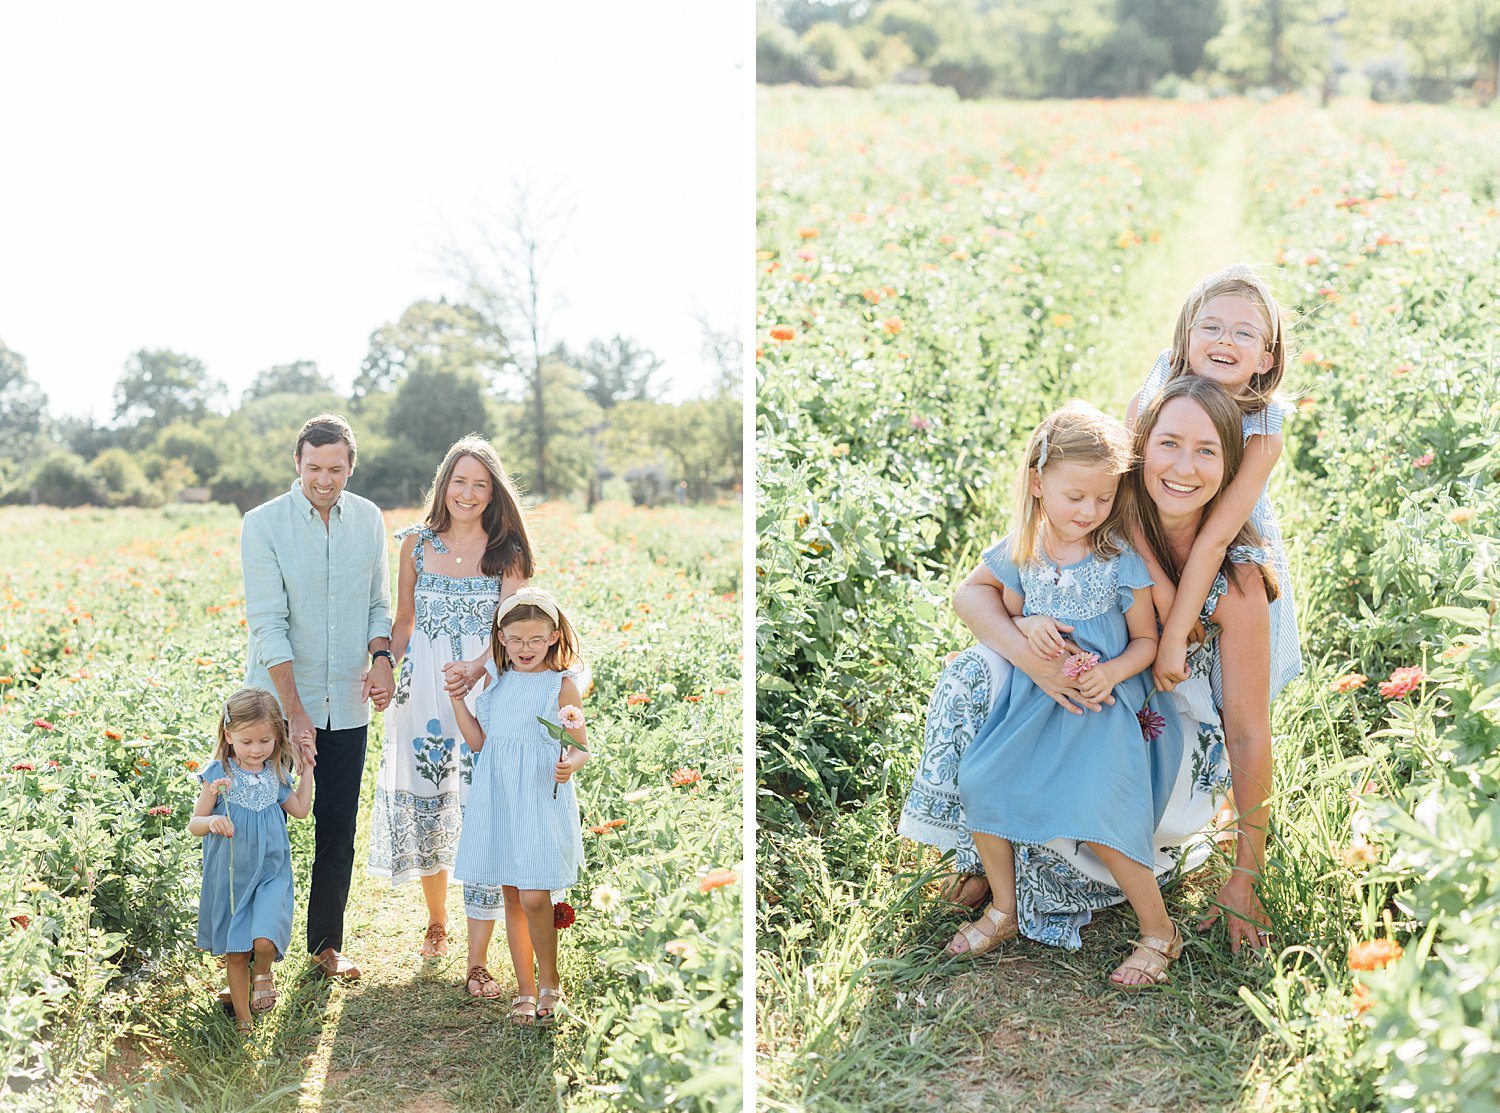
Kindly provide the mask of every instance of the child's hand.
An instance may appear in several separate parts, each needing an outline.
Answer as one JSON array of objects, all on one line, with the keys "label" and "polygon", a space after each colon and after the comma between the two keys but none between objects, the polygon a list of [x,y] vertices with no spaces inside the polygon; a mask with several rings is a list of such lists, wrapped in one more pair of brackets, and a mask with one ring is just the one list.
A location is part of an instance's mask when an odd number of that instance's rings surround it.
[{"label": "child's hand", "polygon": [[227,816],[215,815],[210,818],[208,826],[208,832],[232,838],[234,833],[234,828],[232,822]]},{"label": "child's hand", "polygon": [[1169,643],[1164,638],[1159,645],[1153,668],[1153,678],[1156,689],[1161,692],[1171,691],[1180,683],[1189,679],[1189,674],[1186,663],[1187,650],[1185,644],[1178,642]]},{"label": "child's hand", "polygon": [[478,679],[471,676],[466,661],[452,661],[443,666],[444,685],[447,692],[454,700],[461,700],[474,686]]},{"label": "child's hand", "polygon": [[559,760],[554,767],[554,778],[558,784],[566,784],[572,777],[588,760],[590,755],[586,752],[570,748],[570,755]]},{"label": "child's hand", "polygon": [[1109,667],[1109,663],[1102,663],[1080,675],[1076,682],[1079,693],[1087,700],[1094,703],[1101,702],[1113,692],[1116,682],[1113,669]]},{"label": "child's hand", "polygon": [[1027,639],[1032,651],[1044,659],[1052,659],[1064,655],[1065,649],[1062,634],[1073,632],[1074,627],[1057,621],[1046,615],[1036,615],[1016,619],[1015,624]]}]

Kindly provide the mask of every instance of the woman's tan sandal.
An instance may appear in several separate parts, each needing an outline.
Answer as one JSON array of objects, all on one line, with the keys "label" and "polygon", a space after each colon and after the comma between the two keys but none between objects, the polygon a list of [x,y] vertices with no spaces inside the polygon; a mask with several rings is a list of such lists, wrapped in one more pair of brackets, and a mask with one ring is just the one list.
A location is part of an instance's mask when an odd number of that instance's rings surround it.
[{"label": "woman's tan sandal", "polygon": [[[1157,937],[1144,936],[1135,941],[1135,948],[1132,952],[1111,975],[1111,982],[1118,989],[1125,991],[1135,991],[1169,982],[1168,968],[1181,954],[1183,947],[1181,932],[1174,926],[1174,935],[1170,940]],[[1143,980],[1132,982],[1121,981],[1116,976],[1128,971],[1138,971],[1144,975]]]},{"label": "woman's tan sandal", "polygon": [[[1019,932],[1019,926],[1015,914],[1002,911],[990,904],[979,921],[963,924],[948,945],[944,953],[950,956],[979,957],[1004,942],[1016,937]],[[982,930],[980,926],[987,923],[991,926],[991,930]]]},{"label": "woman's tan sandal", "polygon": [[466,978],[467,991],[471,997],[489,1000],[499,997],[501,990],[500,985],[483,965],[476,965],[469,968]]},{"label": "woman's tan sandal", "polygon": [[[274,986],[272,974],[268,972],[264,974],[257,974],[252,977],[252,990],[250,1004],[250,1009],[254,1012],[265,1012],[273,1008],[278,998],[278,994]],[[269,988],[253,988],[258,984],[263,984]]]},{"label": "woman's tan sandal", "polygon": [[518,1026],[530,1026],[537,1022],[537,998],[530,995],[518,995],[512,999],[510,1018],[512,1023]]},{"label": "woman's tan sandal", "polygon": [[538,1026],[548,1026],[555,1022],[558,1007],[564,1005],[566,1000],[565,993],[559,988],[552,988],[542,987],[539,992],[539,999],[536,1012]]},{"label": "woman's tan sandal", "polygon": [[430,958],[447,956],[448,951],[448,936],[445,925],[440,923],[430,923],[427,929],[420,950],[421,956]]}]

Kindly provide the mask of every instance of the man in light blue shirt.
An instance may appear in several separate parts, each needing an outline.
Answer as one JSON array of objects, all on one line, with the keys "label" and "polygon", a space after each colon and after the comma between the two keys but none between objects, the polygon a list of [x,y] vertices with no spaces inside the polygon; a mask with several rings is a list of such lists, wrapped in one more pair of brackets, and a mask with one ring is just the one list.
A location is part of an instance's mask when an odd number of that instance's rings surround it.
[{"label": "man in light blue shirt", "polygon": [[344,913],[352,874],[355,830],[368,733],[368,701],[383,711],[394,690],[389,642],[391,625],[385,525],[375,504],[344,489],[353,471],[357,452],[352,430],[341,417],[324,413],[307,421],[299,435],[293,457],[298,477],[288,492],[250,511],[242,521],[241,548],[249,642],[246,684],[274,691],[286,720],[291,740],[314,765],[315,854],[308,901],[307,938],[309,950],[327,976],[357,978],[359,969],[342,954]]}]

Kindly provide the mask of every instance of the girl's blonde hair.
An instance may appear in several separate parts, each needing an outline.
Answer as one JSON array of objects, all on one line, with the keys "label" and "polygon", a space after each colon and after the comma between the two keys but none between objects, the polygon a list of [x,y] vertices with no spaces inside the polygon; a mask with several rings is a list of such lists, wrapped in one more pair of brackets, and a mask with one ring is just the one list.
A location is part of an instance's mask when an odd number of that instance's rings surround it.
[{"label": "girl's blonde hair", "polygon": [[574,628],[552,595],[535,588],[527,589],[544,598],[556,612],[556,621],[542,606],[530,603],[519,603],[501,616],[497,609],[497,617],[492,627],[491,648],[497,671],[502,673],[511,667],[502,636],[503,629],[515,623],[536,620],[544,621],[559,634],[558,640],[549,647],[543,664],[551,671],[561,671],[574,667],[581,659],[580,641]]},{"label": "girl's blonde hair", "polygon": [[467,456],[475,460],[488,471],[491,485],[491,498],[482,515],[482,523],[487,534],[486,548],[480,560],[480,571],[484,576],[499,577],[505,574],[528,580],[534,571],[533,552],[520,502],[519,491],[502,465],[497,453],[488,441],[476,434],[470,434],[451,446],[437,470],[429,494],[425,522],[434,532],[441,533],[451,525],[451,515],[446,503],[446,491],[459,460]]},{"label": "girl's blonde hair", "polygon": [[1190,374],[1188,358],[1192,326],[1205,303],[1219,296],[1241,296],[1258,306],[1263,313],[1271,333],[1267,349],[1271,356],[1271,365],[1266,371],[1253,374],[1242,397],[1230,396],[1244,414],[1259,414],[1275,401],[1289,361],[1286,337],[1280,309],[1268,285],[1248,263],[1237,263],[1202,279],[1191,292],[1181,308],[1173,332],[1168,381]]},{"label": "girl's blonde hair", "polygon": [[[1143,466],[1146,447],[1166,404],[1178,398],[1188,398],[1200,407],[1209,418],[1222,444],[1223,478],[1219,489],[1201,509],[1201,521],[1207,522],[1215,506],[1234,479],[1242,463],[1244,451],[1240,405],[1230,393],[1217,383],[1191,375],[1171,380],[1137,417],[1134,428],[1133,454],[1137,462],[1125,481],[1130,532],[1143,538],[1174,585],[1180,580],[1182,567],[1171,552],[1156,504],[1145,491]],[[1245,522],[1230,545],[1265,548],[1265,542],[1252,522]],[[1279,586],[1273,567],[1257,563],[1269,601],[1278,598]],[[1230,582],[1234,583],[1234,566],[1226,553],[1220,568]]]},{"label": "girl's blonde hair", "polygon": [[[1019,566],[1041,561],[1040,537],[1043,518],[1039,499],[1031,490],[1033,476],[1039,479],[1044,470],[1062,462],[1107,468],[1110,475],[1124,475],[1132,463],[1129,435],[1123,424],[1087,402],[1073,400],[1048,415],[1032,434],[1025,451],[1021,473],[1017,510],[1011,545],[1013,561]],[[1118,555],[1124,545],[1120,527],[1123,516],[1123,499],[1116,497],[1106,518],[1090,534],[1091,549],[1100,559],[1108,559]]]},{"label": "girl's blonde hair", "polygon": [[271,723],[275,736],[275,746],[266,764],[274,769],[282,783],[289,783],[293,769],[290,742],[283,713],[273,694],[265,689],[256,687],[245,687],[236,691],[226,702],[217,725],[214,757],[228,770],[227,760],[232,756],[229,732],[263,721]]}]

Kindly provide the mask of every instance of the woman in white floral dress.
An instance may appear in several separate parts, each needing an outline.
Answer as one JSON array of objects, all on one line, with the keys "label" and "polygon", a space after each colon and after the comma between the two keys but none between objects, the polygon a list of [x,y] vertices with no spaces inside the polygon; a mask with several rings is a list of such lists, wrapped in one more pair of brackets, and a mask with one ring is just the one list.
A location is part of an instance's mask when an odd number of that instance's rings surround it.
[{"label": "woman in white floral dress", "polygon": [[[428,924],[419,952],[429,957],[447,954],[446,892],[459,838],[462,808],[472,776],[473,753],[461,743],[444,676],[445,665],[485,658],[491,621],[498,602],[527,583],[534,570],[532,549],[517,492],[488,441],[470,436],[452,445],[436,473],[424,525],[403,530],[392,652],[402,660],[396,695],[386,713],[384,741],[375,796],[368,872],[391,878],[393,886],[420,877],[428,910]],[[502,894],[466,890],[465,900],[499,905]],[[449,670],[461,685],[465,671]]]}]

